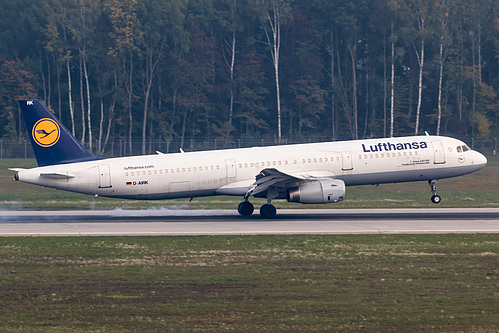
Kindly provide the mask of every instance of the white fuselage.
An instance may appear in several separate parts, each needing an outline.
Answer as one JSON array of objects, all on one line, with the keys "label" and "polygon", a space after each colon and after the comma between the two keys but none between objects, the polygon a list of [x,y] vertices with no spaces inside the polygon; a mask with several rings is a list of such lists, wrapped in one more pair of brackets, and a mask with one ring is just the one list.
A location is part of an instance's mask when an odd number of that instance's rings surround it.
[{"label": "white fuselage", "polygon": [[316,178],[334,178],[343,180],[346,185],[358,185],[433,180],[464,175],[481,169],[486,163],[486,158],[478,152],[468,149],[463,142],[452,138],[436,136],[407,137],[265,147],[127,157],[106,159],[93,161],[49,166],[18,171],[17,177],[20,181],[48,187],[93,195],[133,199],[164,199],[218,195],[231,195],[244,196],[255,181],[255,176],[263,170],[272,168],[288,174]]}]

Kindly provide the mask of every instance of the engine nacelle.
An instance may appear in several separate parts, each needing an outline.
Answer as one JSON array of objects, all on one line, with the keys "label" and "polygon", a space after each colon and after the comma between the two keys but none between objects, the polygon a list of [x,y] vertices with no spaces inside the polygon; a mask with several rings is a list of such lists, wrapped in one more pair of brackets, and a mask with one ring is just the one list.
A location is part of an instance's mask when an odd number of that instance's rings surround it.
[{"label": "engine nacelle", "polygon": [[344,199],[345,191],[345,183],[341,180],[336,179],[332,180],[323,180],[306,183],[298,187],[287,189],[286,196],[288,202],[297,202],[305,204],[320,204],[340,202]]}]

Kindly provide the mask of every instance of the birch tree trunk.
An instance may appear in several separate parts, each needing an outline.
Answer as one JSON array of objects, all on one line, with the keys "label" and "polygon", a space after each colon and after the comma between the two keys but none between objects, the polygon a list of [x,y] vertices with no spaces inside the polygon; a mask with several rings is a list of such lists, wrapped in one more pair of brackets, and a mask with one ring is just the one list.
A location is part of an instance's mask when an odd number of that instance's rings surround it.
[{"label": "birch tree trunk", "polygon": [[330,26],[331,46],[331,52],[330,50],[331,56],[331,74],[330,72],[331,86],[332,91],[331,94],[331,114],[332,120],[331,124],[332,128],[332,140],[335,141],[336,137],[335,106],[335,62],[334,53],[335,55],[334,48],[334,26],[332,25]]},{"label": "birch tree trunk", "polygon": [[80,63],[79,69],[80,91],[81,112],[82,120],[82,137],[81,141],[84,145],[86,137],[85,106],[84,100],[83,83],[83,67],[82,63],[83,63],[81,52],[79,57]]},{"label": "birch tree trunk", "polygon": [[91,120],[91,102],[90,89],[89,78],[85,57],[85,52],[83,55],[84,57],[83,62],[85,81],[86,86],[87,102],[87,111],[88,131],[89,149],[91,153],[93,149],[92,127]]},{"label": "birch tree trunk", "polygon": [[102,147],[101,154],[103,153],[106,146],[107,146],[110,135],[111,130],[114,117],[114,113],[116,102],[118,84],[117,81],[117,75],[118,74],[114,73],[114,93],[113,100],[109,109],[108,124],[107,128],[106,135],[103,146]]},{"label": "birch tree trunk", "polygon": [[352,44],[348,46],[350,56],[351,60],[352,70],[352,104],[353,122],[352,135],[352,139],[357,140],[358,138],[358,116],[357,103],[358,105],[357,96],[357,89],[356,66],[356,47],[357,39],[353,37]]},{"label": "birch tree trunk", "polygon": [[147,126],[148,112],[149,98],[151,91],[153,80],[154,74],[160,59],[161,59],[162,55],[163,48],[166,40],[166,36],[164,36],[159,47],[156,59],[154,59],[154,47],[151,51],[146,57],[146,83],[145,100],[143,114],[142,143],[142,154],[146,154],[146,136]]},{"label": "birch tree trunk", "polygon": [[[236,29],[235,20],[233,23],[232,37],[231,52],[230,74],[230,95],[229,116],[229,123],[232,124],[233,114],[233,108],[235,95],[234,88],[234,70],[235,64],[236,42]],[[234,8],[235,8],[237,0],[234,0]]]},{"label": "birch tree trunk", "polygon": [[391,103],[390,110],[390,137],[394,137],[394,93],[395,71],[395,42],[393,39],[394,27],[394,23],[392,19],[391,24],[391,33],[392,37],[391,48],[391,94],[390,92],[391,97],[390,98],[391,100],[390,105]]},{"label": "birch tree trunk", "polygon": [[437,128],[436,135],[439,136],[440,134],[441,121],[442,113],[442,107],[441,102],[442,92],[443,70],[444,66],[443,61],[444,63],[443,56],[443,36],[442,34],[440,38],[439,57],[440,64],[439,73],[438,95],[438,109]]},{"label": "birch tree trunk", "polygon": [[68,57],[66,61],[68,80],[68,96],[69,102],[70,116],[72,128],[72,134],[75,135],[75,130],[74,111],[72,97],[72,88],[71,79],[70,62]]},{"label": "birch tree trunk", "polygon": [[420,114],[421,108],[422,93],[423,85],[423,70],[424,60],[425,42],[425,38],[423,37],[421,41],[421,47],[420,56],[418,53],[419,73],[418,94],[418,100],[416,112],[415,134],[416,135],[418,135],[419,129]]},{"label": "birch tree trunk", "polygon": [[[101,98],[100,103],[100,114],[99,129],[99,133],[97,149],[97,150],[100,154],[102,150],[102,144],[103,130],[104,112],[104,103],[103,98]],[[100,89],[100,83],[99,85],[99,91]]]},{"label": "birch tree trunk", "polygon": [[267,19],[272,33],[272,37],[271,39],[268,33],[266,28],[265,30],[267,39],[267,44],[272,46],[271,53],[275,76],[276,94],[277,111],[278,129],[278,143],[281,143],[281,113],[280,96],[279,73],[280,39],[281,41],[281,20],[280,22],[281,14],[281,9],[279,5],[276,0],[272,0],[272,15],[267,11]]}]

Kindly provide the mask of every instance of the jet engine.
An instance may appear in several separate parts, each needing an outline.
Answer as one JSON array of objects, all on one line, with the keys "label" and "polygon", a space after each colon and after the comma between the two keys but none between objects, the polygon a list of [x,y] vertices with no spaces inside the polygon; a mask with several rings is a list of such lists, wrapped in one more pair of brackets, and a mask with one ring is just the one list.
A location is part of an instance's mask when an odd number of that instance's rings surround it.
[{"label": "jet engine", "polygon": [[345,191],[345,184],[342,180],[336,179],[331,180],[322,180],[305,183],[297,187],[291,188],[286,191],[286,197],[288,202],[297,202],[305,204],[320,204],[340,202],[344,199]]}]

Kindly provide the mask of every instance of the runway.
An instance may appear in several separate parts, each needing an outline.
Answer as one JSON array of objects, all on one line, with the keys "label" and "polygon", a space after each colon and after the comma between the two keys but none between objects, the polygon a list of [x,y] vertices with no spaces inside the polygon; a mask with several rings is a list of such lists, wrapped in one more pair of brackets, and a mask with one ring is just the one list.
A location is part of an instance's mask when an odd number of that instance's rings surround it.
[{"label": "runway", "polygon": [[235,210],[178,210],[174,209],[134,210],[52,211],[0,211],[0,236],[135,236],[158,235],[236,235],[281,234],[403,234],[448,233],[499,233],[499,209],[479,208],[475,209],[434,208],[430,209],[280,209],[276,219],[262,219],[257,213],[250,217],[239,216]]}]

